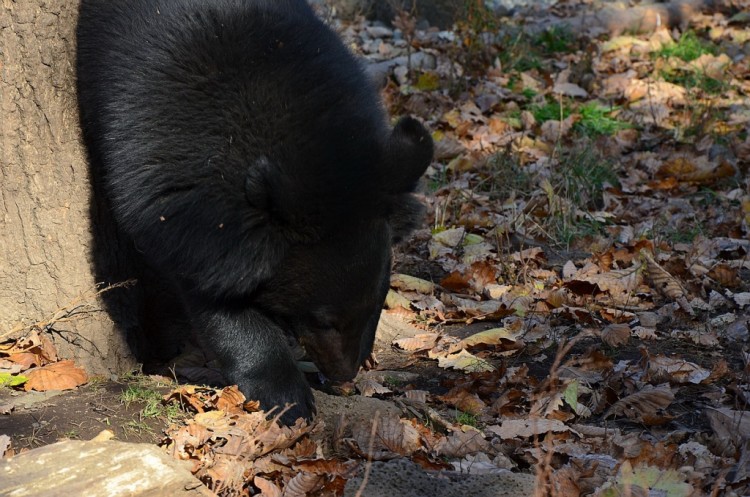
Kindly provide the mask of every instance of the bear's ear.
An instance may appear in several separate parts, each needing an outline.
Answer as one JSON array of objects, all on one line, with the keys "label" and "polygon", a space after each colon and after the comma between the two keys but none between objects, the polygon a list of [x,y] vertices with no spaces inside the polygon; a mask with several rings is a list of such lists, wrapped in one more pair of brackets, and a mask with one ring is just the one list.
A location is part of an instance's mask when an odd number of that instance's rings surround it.
[{"label": "bear's ear", "polygon": [[433,143],[430,134],[419,121],[410,117],[404,117],[397,123],[388,139],[386,148],[384,170],[385,176],[384,180],[387,190],[392,193],[403,193],[413,191],[418,180],[432,161],[433,153]]},{"label": "bear's ear", "polygon": [[254,208],[259,215],[269,220],[273,217],[274,203],[273,194],[275,185],[271,185],[273,176],[271,173],[272,164],[266,156],[262,156],[257,159],[248,167],[245,178],[245,194],[248,204]]},{"label": "bear's ear", "polygon": [[275,165],[268,157],[262,156],[254,160],[247,169],[245,180],[245,192],[246,200],[260,220],[278,228],[289,225],[293,221],[297,206],[294,198],[298,196],[292,188],[292,183],[282,170]]},{"label": "bear's ear", "polygon": [[308,242],[315,239],[318,235],[316,222],[320,212],[310,207],[306,199],[311,198],[309,192],[304,191],[299,182],[295,181],[266,156],[260,156],[248,167],[245,177],[245,198],[251,208],[253,222],[289,242],[296,243]]}]

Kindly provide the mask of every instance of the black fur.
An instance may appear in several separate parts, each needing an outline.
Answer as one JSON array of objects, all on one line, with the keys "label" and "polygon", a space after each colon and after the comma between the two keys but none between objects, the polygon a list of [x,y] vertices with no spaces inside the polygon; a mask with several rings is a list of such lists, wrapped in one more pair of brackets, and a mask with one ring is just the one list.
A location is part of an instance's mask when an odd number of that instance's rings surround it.
[{"label": "black fur", "polygon": [[266,407],[295,403],[283,421],[312,416],[314,408],[310,389],[288,350],[286,334],[296,335],[328,378],[350,380],[371,350],[376,324],[388,286],[391,244],[412,230],[422,210],[410,193],[432,158],[431,137],[417,121],[406,117],[391,131],[375,88],[337,36],[316,17],[305,0],[82,0],[78,30],[78,92],[82,123],[92,162],[118,228],[144,260],[170,286],[174,286],[193,327],[198,329],[205,345],[218,355],[227,378]]}]

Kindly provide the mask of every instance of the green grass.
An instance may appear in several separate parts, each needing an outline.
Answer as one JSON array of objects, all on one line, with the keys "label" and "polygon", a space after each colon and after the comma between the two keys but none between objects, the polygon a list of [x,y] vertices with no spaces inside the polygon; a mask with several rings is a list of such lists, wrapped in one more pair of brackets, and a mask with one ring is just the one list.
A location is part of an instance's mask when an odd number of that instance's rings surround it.
[{"label": "green grass", "polygon": [[620,121],[610,116],[610,114],[619,108],[607,108],[595,102],[589,102],[577,109],[581,116],[581,120],[576,123],[573,128],[589,136],[613,135],[619,131],[625,129],[632,127],[632,125],[626,122]]},{"label": "green grass", "polygon": [[487,169],[483,170],[484,175],[480,182],[473,186],[475,191],[486,193],[495,198],[507,198],[514,194],[522,196],[530,195],[535,187],[535,178],[519,163],[519,155],[507,150],[496,154],[487,161]]},{"label": "green grass", "polygon": [[603,234],[604,223],[586,213],[601,210],[604,203],[604,189],[606,185],[618,186],[619,182],[612,163],[589,143],[583,143],[573,148],[560,151],[559,161],[549,180],[550,213],[542,225],[551,242],[561,246],[569,247],[576,239]]},{"label": "green grass", "polygon": [[464,0],[463,5],[463,9],[458,22],[463,23],[476,33],[496,31],[498,26],[498,16],[489,8],[488,8],[483,0]]},{"label": "green grass", "polygon": [[384,379],[384,386],[394,389],[403,386],[404,382],[400,379],[396,377],[392,376],[386,376]]},{"label": "green grass", "polygon": [[576,219],[566,213],[557,213],[548,219],[545,227],[551,238],[551,242],[561,247],[570,248],[576,240],[580,240],[587,237],[591,237],[604,234],[603,229],[606,225],[591,218],[586,218]]},{"label": "green grass", "polygon": [[541,60],[538,56],[531,54],[533,55],[522,55],[515,59],[510,65],[510,69],[513,70],[523,72],[533,70],[540,70],[544,67]]},{"label": "green grass", "polygon": [[456,420],[457,424],[462,425],[466,425],[474,427],[478,427],[478,420],[476,415],[469,413],[461,411],[456,411]]},{"label": "green grass", "polygon": [[603,199],[603,190],[606,183],[615,186],[620,184],[611,162],[603,156],[589,144],[584,144],[572,149],[564,151],[561,155],[560,162],[553,175],[552,183],[559,195],[567,199],[580,208],[586,210],[601,210]]},{"label": "green grass", "polygon": [[163,402],[163,395],[158,391],[148,386],[150,379],[140,376],[136,376],[133,383],[128,385],[119,398],[127,407],[134,403],[144,404],[139,413],[140,418],[156,418],[163,417],[171,422],[176,420],[185,415],[179,405],[172,403],[165,405]]},{"label": "green grass", "polygon": [[574,52],[578,47],[578,40],[572,30],[567,26],[555,26],[531,36],[524,30],[511,28],[503,35],[502,40],[497,44],[503,48],[497,55],[503,66],[509,72],[522,72],[534,70],[543,71],[545,67],[545,59],[557,54]]},{"label": "green grass", "polygon": [[700,235],[706,235],[706,229],[702,222],[695,220],[692,222],[683,222],[678,225],[674,225],[668,219],[662,219],[654,225],[650,233],[645,234],[651,237],[655,240],[664,240],[670,243],[691,243]]},{"label": "green grass", "polygon": [[710,95],[717,95],[727,90],[730,86],[725,82],[711,77],[701,71],[677,69],[670,69],[660,71],[661,77],[667,82],[682,86],[687,89],[692,89],[697,88]]},{"label": "green grass", "polygon": [[532,45],[539,47],[543,50],[545,54],[568,53],[575,51],[576,47],[576,39],[573,32],[569,26],[565,25],[559,25],[546,29],[535,36],[532,41]]},{"label": "green grass", "polygon": [[521,93],[527,100],[530,100],[534,98],[538,93],[534,89],[530,88],[525,88],[524,87]]},{"label": "green grass", "polygon": [[689,226],[682,229],[670,229],[665,233],[666,239],[673,243],[692,243],[697,237],[705,232],[705,231],[701,223],[696,223],[695,225]]},{"label": "green grass", "polygon": [[80,435],[77,430],[70,430],[61,434],[62,437],[70,439],[79,439]]},{"label": "green grass", "polygon": [[143,403],[146,405],[142,408],[141,412],[144,417],[157,417],[163,412],[162,399],[162,395],[157,391],[138,385],[129,385],[121,395],[121,400],[127,407],[134,403]]},{"label": "green grass", "polygon": [[519,76],[511,73],[543,69],[543,64],[542,59],[543,55],[538,47],[533,46],[527,33],[520,29],[509,27],[503,34],[499,44],[503,49],[497,54],[503,68],[509,73],[511,78]]},{"label": "green grass", "polygon": [[633,127],[630,123],[618,120],[610,115],[619,108],[607,108],[596,102],[589,102],[580,106],[576,110],[559,102],[548,102],[542,105],[531,105],[530,110],[539,124],[552,120],[564,120],[574,113],[579,114],[581,118],[574,124],[574,130],[588,136],[612,135],[621,130]]},{"label": "green grass", "polygon": [[572,112],[571,107],[563,105],[559,102],[548,102],[542,105],[532,105],[529,109],[532,113],[536,121],[541,124],[542,123],[551,120],[561,120],[570,116]]},{"label": "green grass", "polygon": [[719,52],[717,47],[698,38],[694,31],[685,31],[677,42],[665,45],[659,51],[655,52],[655,56],[665,58],[676,57],[686,62],[690,62],[699,58],[701,55],[708,54],[716,55]]},{"label": "green grass", "polygon": [[[692,67],[683,67],[673,64],[672,66],[664,68],[659,71],[661,76],[665,81],[682,86],[688,89],[699,89],[708,94],[715,95],[722,93],[728,88],[728,84],[721,80],[708,76],[705,72]],[[706,41],[702,40],[692,31],[685,31],[677,42],[665,45],[659,51],[655,52],[655,56],[668,59],[675,58],[685,62],[691,62],[706,54],[715,55],[719,53],[718,47]]]},{"label": "green grass", "polygon": [[126,433],[130,433],[138,435],[145,433],[154,433],[153,429],[149,425],[144,422],[140,420],[132,420],[122,426],[122,428]]}]

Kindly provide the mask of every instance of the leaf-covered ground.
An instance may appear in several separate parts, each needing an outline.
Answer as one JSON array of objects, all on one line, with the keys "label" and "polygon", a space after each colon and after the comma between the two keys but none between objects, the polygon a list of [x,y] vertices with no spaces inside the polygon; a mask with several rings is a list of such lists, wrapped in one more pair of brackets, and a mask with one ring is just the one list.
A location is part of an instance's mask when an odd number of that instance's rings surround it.
[{"label": "leaf-covered ground", "polygon": [[[567,1],[556,8],[501,19],[467,1],[468,9],[452,31],[428,29],[403,12],[390,28],[363,20],[351,23],[331,19],[353,49],[367,59],[373,75],[383,81],[386,102],[393,115],[415,114],[433,130],[437,157],[426,175],[423,196],[429,212],[423,228],[398,251],[385,318],[405,324],[389,338],[379,364],[359,376],[347,393],[350,400],[373,396],[364,416],[285,427],[268,420],[234,388],[178,387],[163,401],[191,413],[186,419],[173,415],[160,444],[177,458],[192,461],[194,474],[221,496],[365,495],[371,468],[380,462],[405,458],[432,476],[441,471],[477,479],[506,470],[534,476],[535,496],[750,495],[750,180],[750,18],[740,10],[692,14],[682,26],[620,35],[584,16],[593,6]],[[0,379],[17,388],[44,390],[64,378],[72,387],[86,380],[72,364],[57,362],[39,335],[0,347]]]}]

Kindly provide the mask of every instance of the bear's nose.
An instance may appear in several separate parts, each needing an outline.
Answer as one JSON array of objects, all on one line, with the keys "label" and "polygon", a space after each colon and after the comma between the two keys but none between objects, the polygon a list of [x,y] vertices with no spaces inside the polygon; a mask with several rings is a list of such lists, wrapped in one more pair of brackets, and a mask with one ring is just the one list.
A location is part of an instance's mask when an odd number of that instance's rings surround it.
[{"label": "bear's nose", "polygon": [[349,381],[355,378],[359,370],[360,365],[355,361],[340,361],[336,363],[326,365],[329,367],[322,367],[318,365],[320,369],[329,381],[336,383]]}]

